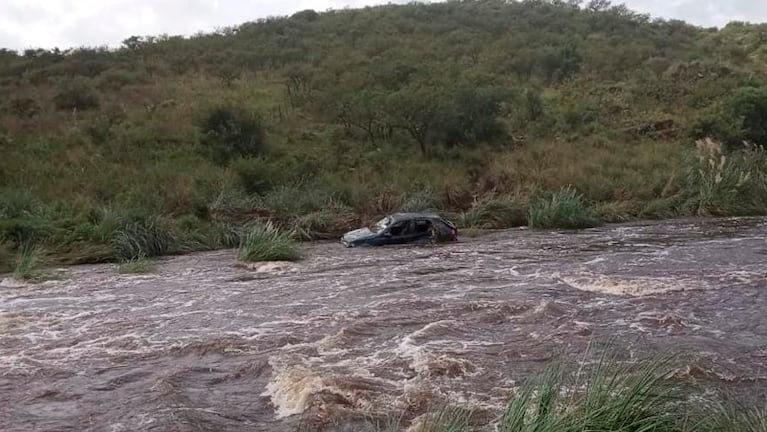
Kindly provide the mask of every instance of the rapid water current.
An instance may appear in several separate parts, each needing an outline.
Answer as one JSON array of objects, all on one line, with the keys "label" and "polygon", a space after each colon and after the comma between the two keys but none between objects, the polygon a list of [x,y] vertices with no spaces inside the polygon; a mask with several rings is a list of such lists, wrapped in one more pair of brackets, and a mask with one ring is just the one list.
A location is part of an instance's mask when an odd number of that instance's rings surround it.
[{"label": "rapid water current", "polygon": [[0,431],[363,431],[370,416],[403,415],[405,426],[437,400],[467,405],[486,413],[489,428],[510,394],[528,375],[540,370],[553,358],[584,359],[590,347],[608,343],[628,361],[664,352],[679,353],[675,360],[681,376],[702,385],[767,399],[767,218],[672,221],[616,225],[576,232],[508,230],[444,245],[344,249],[334,242],[302,245],[305,260],[297,263],[268,263],[249,268],[237,267],[233,250],[159,259],[150,275],[120,275],[113,264],[59,268],[57,278],[40,284],[20,283],[7,276],[0,285]]}]

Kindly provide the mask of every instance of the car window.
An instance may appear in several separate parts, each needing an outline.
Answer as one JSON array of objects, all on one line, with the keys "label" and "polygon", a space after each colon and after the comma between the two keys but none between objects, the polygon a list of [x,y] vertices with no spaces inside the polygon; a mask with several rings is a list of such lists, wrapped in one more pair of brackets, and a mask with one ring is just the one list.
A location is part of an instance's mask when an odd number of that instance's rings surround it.
[{"label": "car window", "polygon": [[416,220],[414,230],[416,234],[423,234],[428,233],[431,229],[432,224],[430,221],[426,220]]},{"label": "car window", "polygon": [[408,221],[401,221],[403,222],[398,222],[391,225],[389,229],[389,234],[390,232],[392,236],[398,236],[403,234],[406,227],[407,227]]},{"label": "car window", "polygon": [[385,217],[379,221],[372,227],[371,231],[375,233],[377,233],[383,230],[388,226],[390,225],[391,221],[389,217]]}]

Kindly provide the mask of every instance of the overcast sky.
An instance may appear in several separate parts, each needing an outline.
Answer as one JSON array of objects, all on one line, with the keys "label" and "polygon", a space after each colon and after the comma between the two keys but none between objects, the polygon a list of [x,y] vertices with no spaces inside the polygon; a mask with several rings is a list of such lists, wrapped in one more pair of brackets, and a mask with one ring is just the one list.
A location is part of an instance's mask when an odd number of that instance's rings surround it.
[{"label": "overcast sky", "polygon": [[[218,27],[240,24],[261,17],[290,14],[297,11],[310,8],[319,11],[386,3],[381,0],[0,0],[0,47],[20,50],[33,47],[45,48],[108,45],[114,47],[130,35],[157,35],[163,33],[189,35],[201,30],[210,31]],[[661,17],[682,19],[703,26],[721,26],[732,20],[759,22],[767,22],[767,0],[624,0],[632,9]]]}]

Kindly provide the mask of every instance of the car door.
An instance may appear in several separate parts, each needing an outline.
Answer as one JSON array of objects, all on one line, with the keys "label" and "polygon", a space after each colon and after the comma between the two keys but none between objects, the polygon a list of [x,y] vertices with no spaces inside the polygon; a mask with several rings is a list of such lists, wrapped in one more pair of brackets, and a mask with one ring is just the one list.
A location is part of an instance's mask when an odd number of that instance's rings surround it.
[{"label": "car door", "polygon": [[411,219],[404,225],[402,231],[396,231],[396,235],[392,235],[391,242],[399,244],[416,242],[430,239],[432,236],[432,226],[431,222],[425,219]]},{"label": "car door", "polygon": [[428,219],[422,218],[415,220],[412,228],[411,241],[419,241],[431,239],[433,235],[433,227],[432,222]]},{"label": "car door", "polygon": [[398,244],[407,242],[408,234],[411,230],[410,229],[411,220],[403,220],[394,223],[389,226],[384,234],[380,239],[381,244]]}]

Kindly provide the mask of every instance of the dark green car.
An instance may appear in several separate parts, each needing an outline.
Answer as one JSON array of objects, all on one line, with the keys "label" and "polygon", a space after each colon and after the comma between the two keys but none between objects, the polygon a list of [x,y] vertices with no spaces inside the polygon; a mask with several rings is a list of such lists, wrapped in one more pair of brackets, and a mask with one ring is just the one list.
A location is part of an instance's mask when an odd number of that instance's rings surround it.
[{"label": "dark green car", "polygon": [[437,214],[431,213],[396,213],[382,219],[371,228],[363,228],[346,233],[341,240],[346,247],[367,246],[377,246],[391,244],[400,244],[431,241],[440,242],[456,241],[458,232],[454,224]]}]

